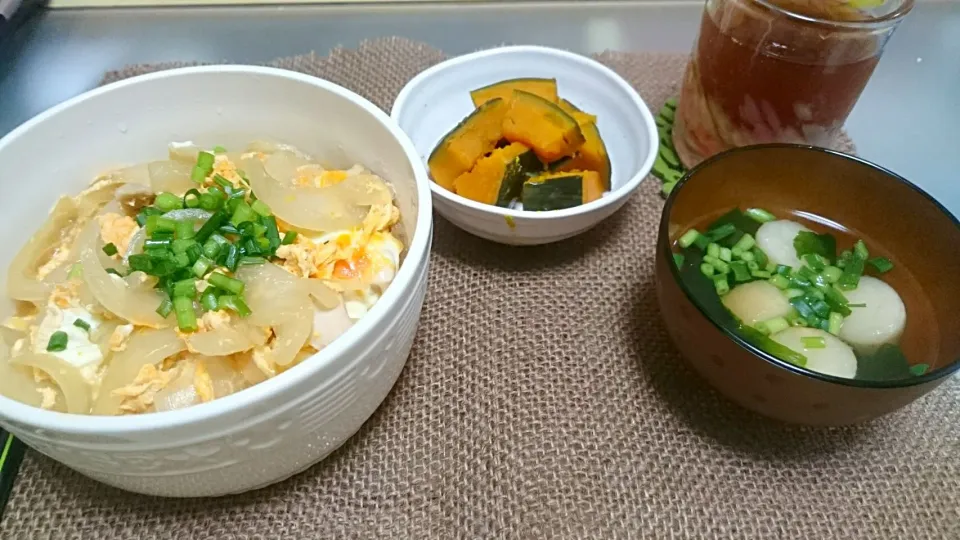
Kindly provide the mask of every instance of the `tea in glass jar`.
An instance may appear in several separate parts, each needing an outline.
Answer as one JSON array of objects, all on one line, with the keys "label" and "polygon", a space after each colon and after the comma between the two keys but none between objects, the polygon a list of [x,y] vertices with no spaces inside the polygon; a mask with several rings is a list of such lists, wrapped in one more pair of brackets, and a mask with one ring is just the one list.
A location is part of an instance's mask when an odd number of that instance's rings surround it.
[{"label": "tea in glass jar", "polygon": [[772,142],[799,143],[825,147],[834,146],[844,123],[877,65],[886,41],[914,3],[910,0],[708,0],[701,24],[700,34],[684,76],[673,132],[675,147],[680,158],[688,168],[714,154],[733,147]]}]

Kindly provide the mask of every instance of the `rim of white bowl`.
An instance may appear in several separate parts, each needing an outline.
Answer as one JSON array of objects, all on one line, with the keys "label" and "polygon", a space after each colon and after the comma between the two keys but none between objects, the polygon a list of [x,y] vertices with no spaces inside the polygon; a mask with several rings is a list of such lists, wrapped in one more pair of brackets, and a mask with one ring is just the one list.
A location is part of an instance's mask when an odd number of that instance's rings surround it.
[{"label": "rim of white bowl", "polygon": [[651,171],[659,151],[659,135],[652,112],[639,94],[631,85],[612,69],[589,57],[566,50],[536,45],[513,45],[483,50],[455,57],[435,65],[419,73],[404,86],[398,95],[391,110],[391,117],[399,124],[399,115],[411,95],[423,81],[448,69],[477,59],[521,52],[530,52],[560,57],[587,65],[599,72],[627,94],[643,118],[651,148],[636,174],[621,186],[597,200],[576,207],[559,210],[541,211],[518,210],[479,203],[451,192],[429,179],[431,192],[447,200],[471,209],[505,217],[545,220],[581,215],[614,204],[633,193]]},{"label": "rim of white bowl", "polygon": [[408,247],[405,261],[379,301],[346,332],[324,349],[285,372],[234,394],[205,403],[178,410],[126,416],[101,416],[56,412],[33,407],[0,395],[0,406],[4,416],[16,422],[55,432],[86,435],[119,435],[146,430],[173,428],[211,419],[245,408],[264,400],[309,377],[326,364],[352,346],[385,317],[390,307],[404,299],[406,290],[412,286],[418,263],[428,256],[427,250],[432,229],[432,201],[426,185],[430,182],[421,159],[409,138],[385,112],[358,94],[329,81],[290,70],[250,65],[211,65],[171,69],[121,80],[86,92],[57,105],[28,120],[0,139],[0,153],[10,143],[37,125],[67,109],[93,98],[125,87],[147,84],[159,79],[213,73],[235,73],[284,78],[324,89],[354,103],[379,121],[401,145],[413,168],[417,191],[417,228]]}]

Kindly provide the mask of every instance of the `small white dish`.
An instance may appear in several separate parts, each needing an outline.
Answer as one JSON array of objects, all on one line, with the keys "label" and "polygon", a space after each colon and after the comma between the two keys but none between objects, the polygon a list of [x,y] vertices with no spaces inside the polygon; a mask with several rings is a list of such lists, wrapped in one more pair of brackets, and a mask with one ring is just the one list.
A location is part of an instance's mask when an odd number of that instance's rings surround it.
[{"label": "small white dish", "polygon": [[536,212],[504,208],[475,202],[451,192],[431,181],[434,206],[441,215],[469,233],[500,243],[514,245],[535,245],[559,241],[584,232],[611,215],[625,203],[650,171],[658,151],[658,138],[654,118],[644,101],[626,81],[610,69],[596,61],[571,52],[539,46],[510,46],[486,50],[450,59],[421,72],[402,89],[393,106],[391,116],[409,136],[424,163],[441,138],[474,109],[469,91],[506,79],[526,77],[556,78],[560,96],[597,117],[597,126],[606,145],[612,167],[611,190],[600,199],[578,207],[554,211]]}]

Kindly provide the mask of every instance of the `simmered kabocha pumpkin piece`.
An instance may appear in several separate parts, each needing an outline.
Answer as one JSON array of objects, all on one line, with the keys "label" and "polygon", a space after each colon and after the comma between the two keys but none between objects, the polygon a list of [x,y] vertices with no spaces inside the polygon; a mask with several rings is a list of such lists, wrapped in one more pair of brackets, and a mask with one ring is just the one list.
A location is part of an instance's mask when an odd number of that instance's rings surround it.
[{"label": "simmered kabocha pumpkin piece", "polygon": [[465,172],[469,171],[480,158],[494,150],[498,143],[503,138],[502,124],[509,105],[506,100],[497,98],[484,103],[443,137],[429,157],[428,164],[433,180],[444,188],[453,191],[456,178]]},{"label": "simmered kabocha pumpkin piece", "polygon": [[577,121],[555,104],[528,92],[514,90],[512,99],[503,121],[502,131],[504,138],[512,142],[520,142],[532,148],[543,162],[548,163],[572,154],[584,144],[584,137]]},{"label": "simmered kabocha pumpkin piece", "polygon": [[469,92],[476,108],[493,99],[500,98],[509,101],[514,90],[521,90],[538,96],[552,103],[558,103],[557,83],[555,79],[535,78],[519,78],[501,81]]},{"label": "simmered kabocha pumpkin piece", "polygon": [[523,184],[521,198],[525,210],[541,211],[556,210],[578,206],[599,199],[604,191],[599,174],[594,171],[572,171],[561,173],[547,173],[530,178]]},{"label": "simmered kabocha pumpkin piece", "polygon": [[542,164],[531,149],[520,143],[513,143],[508,146],[494,150],[490,155],[480,159],[471,170],[459,176],[454,183],[456,193],[464,197],[482,203],[505,207],[512,201],[519,197],[524,180],[531,174],[535,174],[542,170]]}]

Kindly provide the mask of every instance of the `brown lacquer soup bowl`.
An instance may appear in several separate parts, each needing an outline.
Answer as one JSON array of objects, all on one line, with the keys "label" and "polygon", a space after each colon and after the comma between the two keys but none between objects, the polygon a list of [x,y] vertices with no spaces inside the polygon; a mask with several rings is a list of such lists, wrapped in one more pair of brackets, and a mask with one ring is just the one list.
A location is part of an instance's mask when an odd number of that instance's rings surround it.
[{"label": "brown lacquer soup bowl", "polygon": [[[864,422],[899,409],[939,386],[960,367],[960,223],[941,205],[900,176],[856,157],[814,147],[778,144],[738,148],[712,157],[690,171],[673,190],[665,206],[659,230],[656,260],[658,298],[666,327],[684,359],[715,388],[731,400],[758,413],[787,422],[814,425],[846,425]],[[900,296],[906,316],[895,344],[882,345],[899,353],[893,360],[883,354],[862,356],[857,352],[856,375],[840,376],[808,367],[807,362],[791,362],[776,356],[741,332],[742,319],[730,317],[720,296],[710,286],[711,299],[677,260],[682,237],[692,229],[704,231],[734,208],[766,210],[780,220],[784,217],[803,223],[812,233],[836,235],[837,253],[860,238],[870,248],[870,256],[890,260],[892,267],[881,276]],[[876,271],[867,263],[864,276]],[[807,325],[792,318],[790,325]],[[834,328],[831,335],[844,336]]]}]

